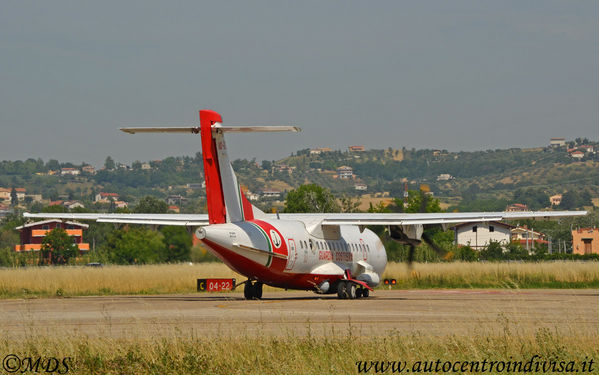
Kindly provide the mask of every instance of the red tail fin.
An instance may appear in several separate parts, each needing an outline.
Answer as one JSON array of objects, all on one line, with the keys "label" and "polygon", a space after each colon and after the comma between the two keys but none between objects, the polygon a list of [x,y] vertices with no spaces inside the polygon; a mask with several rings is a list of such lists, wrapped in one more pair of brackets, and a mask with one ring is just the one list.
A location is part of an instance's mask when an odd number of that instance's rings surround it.
[{"label": "red tail fin", "polygon": [[206,183],[206,192],[209,220],[210,224],[226,223],[226,211],[220,173],[216,142],[212,136],[212,125],[217,122],[222,123],[222,119],[219,113],[209,110],[199,110],[201,130],[201,137],[205,179]]}]

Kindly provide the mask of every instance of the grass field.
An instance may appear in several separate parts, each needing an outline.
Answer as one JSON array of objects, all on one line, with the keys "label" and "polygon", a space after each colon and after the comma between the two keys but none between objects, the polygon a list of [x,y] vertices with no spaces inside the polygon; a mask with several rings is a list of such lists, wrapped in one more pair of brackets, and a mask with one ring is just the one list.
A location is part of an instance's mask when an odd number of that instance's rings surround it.
[{"label": "grass field", "polygon": [[[240,275],[236,274],[221,263],[200,263],[192,265],[187,264],[131,266],[106,266],[102,268],[78,267],[36,267],[9,269],[0,269],[0,298],[130,294],[190,293],[195,292],[197,278],[206,277],[235,277],[239,282],[246,279]],[[398,283],[395,287],[404,289],[411,288],[599,288],[599,262],[553,262],[531,263],[457,263],[444,263],[415,264],[410,272],[404,263],[389,263],[383,277],[397,279]]]},{"label": "grass field", "polygon": [[[575,337],[557,335],[551,330],[544,329],[522,335],[518,328],[506,322],[502,331],[491,336],[482,333],[465,336],[431,337],[419,332],[406,335],[392,334],[376,337],[364,337],[347,332],[326,337],[267,337],[245,336],[242,331],[234,337],[224,336],[210,339],[181,334],[156,340],[130,338],[126,339],[92,338],[80,336],[64,338],[52,338],[41,336],[32,336],[24,340],[0,339],[0,350],[5,354],[10,353],[21,358],[58,358],[61,362],[67,357],[68,373],[127,374],[340,374],[375,373],[375,368],[382,370],[381,366],[393,366],[393,361],[401,362],[415,373],[413,366],[420,366],[421,372],[438,361],[442,367],[445,361],[466,363],[466,369],[475,369],[485,362],[495,362],[495,366],[504,366],[501,372],[499,367],[483,373],[506,373],[505,366],[523,366],[530,362],[534,373],[558,373],[550,367],[545,372],[541,366],[550,366],[553,360],[558,371],[563,366],[582,371],[583,360],[587,369],[590,361],[599,358],[599,332],[583,332]],[[598,366],[595,362],[593,369],[596,374]],[[393,373],[390,367],[385,373]],[[371,367],[367,373],[364,366]],[[383,361],[376,364],[370,361]],[[59,369],[64,371],[64,364]]]}]

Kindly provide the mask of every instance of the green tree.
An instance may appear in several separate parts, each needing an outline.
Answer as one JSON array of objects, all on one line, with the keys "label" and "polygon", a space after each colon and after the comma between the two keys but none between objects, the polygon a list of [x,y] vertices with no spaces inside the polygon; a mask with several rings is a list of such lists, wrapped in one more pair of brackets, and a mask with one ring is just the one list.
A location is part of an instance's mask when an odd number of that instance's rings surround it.
[{"label": "green tree", "polygon": [[327,189],[315,184],[310,184],[306,185],[303,185],[296,189],[290,191],[287,195],[285,203],[285,212],[290,213],[312,213],[340,212],[340,208],[331,192]]},{"label": "green tree", "polygon": [[168,209],[167,203],[161,200],[151,196],[146,196],[141,199],[135,207],[134,210],[135,213],[167,213]]},{"label": "green tree", "polygon": [[134,264],[157,263],[165,261],[166,257],[166,250],[162,234],[143,227],[138,227],[134,228],[127,228],[113,231],[109,236],[102,250],[110,261],[119,264]]},{"label": "green tree", "polygon": [[[441,212],[440,203],[438,199],[433,198],[421,190],[416,191],[410,190],[408,194],[408,201],[405,207],[405,212],[410,213],[430,213]],[[403,204],[403,201],[397,198],[395,199],[396,205]]]},{"label": "green tree", "polygon": [[163,226],[160,230],[164,237],[164,242],[166,246],[166,257],[165,261],[170,262],[190,261],[190,252],[192,245],[192,239],[186,228],[178,226]]},{"label": "green tree", "polygon": [[360,212],[359,208],[360,204],[360,200],[357,198],[355,199],[347,195],[343,194],[340,199],[340,206],[341,212],[347,213],[351,213]]},{"label": "green tree", "polygon": [[106,170],[114,170],[115,168],[115,163],[111,156],[108,156],[105,160],[104,166]]},{"label": "green tree", "polygon": [[51,264],[64,264],[68,263],[69,259],[78,255],[78,247],[74,242],[72,237],[68,235],[64,229],[60,228],[54,228],[43,238],[41,250],[43,258],[49,260]]},{"label": "green tree", "polygon": [[11,200],[11,204],[13,207],[17,205],[18,203],[18,196],[16,192],[16,189],[13,187],[10,194]]},{"label": "green tree", "polygon": [[42,212],[45,213],[67,213],[68,211],[69,210],[65,207],[61,205],[50,205],[52,206],[47,206],[42,208]]},{"label": "green tree", "polygon": [[503,258],[503,249],[500,243],[496,241],[491,241],[487,247],[480,252],[480,259],[491,260],[498,260]]}]

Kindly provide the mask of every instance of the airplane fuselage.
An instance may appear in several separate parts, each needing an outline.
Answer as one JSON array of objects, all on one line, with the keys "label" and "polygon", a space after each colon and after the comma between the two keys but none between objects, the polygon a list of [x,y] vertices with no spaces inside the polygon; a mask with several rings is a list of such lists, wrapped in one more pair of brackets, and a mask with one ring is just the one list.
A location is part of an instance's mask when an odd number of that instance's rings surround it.
[{"label": "airplane fuselage", "polygon": [[317,231],[309,231],[305,223],[300,221],[278,220],[251,220],[235,223],[216,224],[200,228],[196,231],[196,235],[213,253],[234,270],[252,280],[258,280],[265,284],[281,288],[311,290],[321,293],[332,293],[336,291],[336,282],[344,277],[343,270],[348,270],[360,280],[372,287],[378,285],[387,262],[385,248],[377,235],[368,229],[361,230],[356,225],[341,225]]}]

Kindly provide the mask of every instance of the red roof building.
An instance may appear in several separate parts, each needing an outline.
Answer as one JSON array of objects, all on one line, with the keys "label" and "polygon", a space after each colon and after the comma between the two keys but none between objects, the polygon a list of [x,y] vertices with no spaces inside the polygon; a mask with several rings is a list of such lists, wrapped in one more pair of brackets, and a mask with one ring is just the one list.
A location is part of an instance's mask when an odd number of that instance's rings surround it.
[{"label": "red roof building", "polygon": [[40,251],[43,240],[47,233],[56,228],[62,228],[66,230],[67,234],[73,238],[74,243],[76,243],[81,253],[88,251],[90,248],[89,243],[83,243],[82,236],[83,230],[88,228],[89,225],[71,221],[63,222],[57,219],[34,222],[23,225],[14,229],[19,230],[21,239],[20,244],[15,246],[15,251],[19,252],[24,251]]}]

